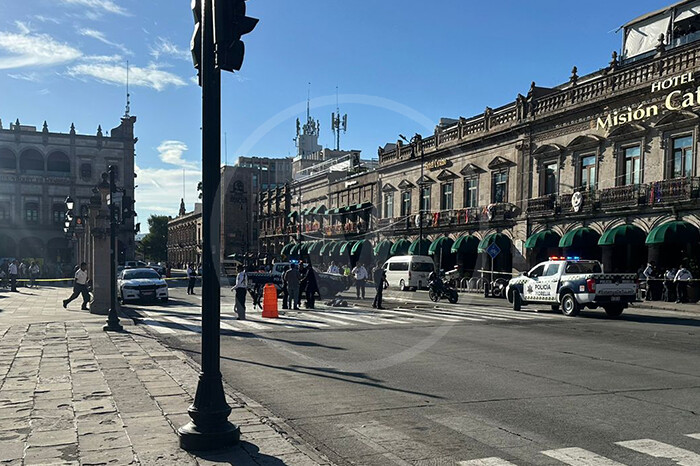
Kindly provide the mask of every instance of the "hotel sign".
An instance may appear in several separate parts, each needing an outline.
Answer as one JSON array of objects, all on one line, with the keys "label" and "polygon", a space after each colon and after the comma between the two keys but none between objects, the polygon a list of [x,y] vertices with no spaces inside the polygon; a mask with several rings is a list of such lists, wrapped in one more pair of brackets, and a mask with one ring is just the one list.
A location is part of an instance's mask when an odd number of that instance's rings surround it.
[{"label": "hotel sign", "polygon": [[[610,129],[630,122],[639,121],[643,121],[649,118],[659,115],[661,110],[676,111],[695,106],[700,104],[700,86],[698,86],[695,91],[689,92],[684,92],[678,89],[672,91],[666,94],[660,104],[654,104],[648,105],[640,104],[637,108],[629,107],[617,110],[596,119],[596,129]],[[694,81],[693,71],[667,78],[653,83],[651,87],[651,93],[654,94],[671,89],[680,85],[688,84]]]},{"label": "hotel sign", "polygon": [[452,164],[449,160],[445,159],[438,159],[429,162],[425,164],[425,168],[431,171],[440,169],[452,166]]}]

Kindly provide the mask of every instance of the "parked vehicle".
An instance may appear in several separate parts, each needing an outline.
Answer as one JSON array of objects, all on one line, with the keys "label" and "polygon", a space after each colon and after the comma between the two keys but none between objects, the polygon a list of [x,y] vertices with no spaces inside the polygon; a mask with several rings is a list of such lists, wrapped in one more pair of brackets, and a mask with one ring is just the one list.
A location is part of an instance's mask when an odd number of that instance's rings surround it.
[{"label": "parked vehicle", "polygon": [[129,301],[146,300],[168,302],[168,286],[164,279],[154,270],[150,268],[127,268],[120,272],[117,278],[117,289],[118,297],[122,303]]},{"label": "parked vehicle", "polygon": [[510,280],[506,289],[506,296],[517,312],[522,306],[530,304],[550,304],[553,310],[561,309],[562,313],[568,316],[577,316],[583,307],[594,309],[601,306],[610,317],[619,317],[630,302],[636,301],[638,284],[636,274],[606,274],[598,261],[586,260],[570,257],[554,257],[547,261],[539,264],[529,271]]},{"label": "parked vehicle", "polygon": [[428,256],[410,255],[404,256],[397,256],[389,258],[384,265],[387,281],[390,287],[395,287],[403,291],[411,289],[415,290],[428,287],[428,276],[435,270],[434,261]]},{"label": "parked vehicle", "polygon": [[458,291],[446,282],[431,281],[429,284],[429,297],[433,302],[437,302],[441,299],[446,299],[453,304],[457,303],[458,299]]},{"label": "parked vehicle", "polygon": [[[349,288],[351,284],[347,278],[339,274],[332,274],[320,271],[314,267],[321,298],[325,299],[330,298]],[[278,291],[282,288],[283,281],[282,277],[285,269],[292,264],[289,262],[278,262],[273,265],[271,272],[252,272],[248,273],[248,278],[253,284],[263,286],[268,283],[273,283],[277,287]]]},{"label": "parked vehicle", "polygon": [[161,263],[149,262],[146,267],[151,268],[160,274],[162,278],[166,273],[166,269],[163,265],[159,264]]},{"label": "parked vehicle", "polygon": [[125,269],[132,268],[146,268],[150,266],[145,262],[141,261],[140,261],[125,261],[124,266]]}]

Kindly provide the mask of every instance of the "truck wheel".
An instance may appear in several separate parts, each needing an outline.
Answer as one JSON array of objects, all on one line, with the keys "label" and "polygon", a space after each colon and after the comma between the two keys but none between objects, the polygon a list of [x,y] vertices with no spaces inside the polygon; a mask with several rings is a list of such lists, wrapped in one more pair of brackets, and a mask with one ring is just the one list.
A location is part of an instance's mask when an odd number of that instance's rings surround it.
[{"label": "truck wheel", "polygon": [[399,283],[400,291],[407,291],[407,288],[404,280],[402,278]]},{"label": "truck wheel", "polygon": [[513,310],[517,312],[521,311],[522,305],[522,300],[520,294],[517,290],[515,290],[511,292],[512,296]]},{"label": "truck wheel", "polygon": [[578,315],[580,311],[580,307],[575,297],[572,293],[566,293],[561,299],[561,309],[563,314],[570,317],[574,317]]},{"label": "truck wheel", "polygon": [[620,316],[624,310],[624,306],[622,305],[609,305],[604,307],[604,309],[608,317],[612,318],[616,318]]}]

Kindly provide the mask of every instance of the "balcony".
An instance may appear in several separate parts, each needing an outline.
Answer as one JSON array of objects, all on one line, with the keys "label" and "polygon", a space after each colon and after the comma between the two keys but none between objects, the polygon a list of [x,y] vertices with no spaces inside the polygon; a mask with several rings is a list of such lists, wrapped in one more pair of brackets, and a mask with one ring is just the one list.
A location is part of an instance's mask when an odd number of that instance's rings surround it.
[{"label": "balcony", "polygon": [[650,205],[661,205],[679,202],[690,201],[699,197],[700,187],[700,177],[684,177],[654,182],[649,184],[648,200]]},{"label": "balcony", "polygon": [[637,207],[646,203],[647,197],[647,185],[626,185],[600,190],[598,193],[598,201],[601,209],[609,209]]},{"label": "balcony", "polygon": [[532,217],[541,216],[547,216],[551,215],[555,212],[556,200],[556,195],[552,194],[536,198],[530,199],[527,202],[527,215]]},{"label": "balcony", "polygon": [[584,212],[590,212],[595,210],[597,200],[596,191],[588,190],[583,190],[578,192],[581,194],[581,204],[578,210],[575,209],[572,203],[573,193],[564,194],[560,196],[561,214],[574,214]]}]

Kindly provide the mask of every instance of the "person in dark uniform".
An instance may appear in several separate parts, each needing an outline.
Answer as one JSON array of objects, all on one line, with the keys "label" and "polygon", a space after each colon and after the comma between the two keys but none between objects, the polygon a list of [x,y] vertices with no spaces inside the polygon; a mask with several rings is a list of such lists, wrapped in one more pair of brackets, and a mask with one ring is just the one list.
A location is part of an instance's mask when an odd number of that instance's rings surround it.
[{"label": "person in dark uniform", "polygon": [[382,306],[382,299],[383,291],[385,284],[388,286],[388,283],[386,279],[386,272],[381,266],[379,262],[378,262],[373,270],[373,280],[376,292],[374,300],[372,307],[378,309],[384,309]]}]

